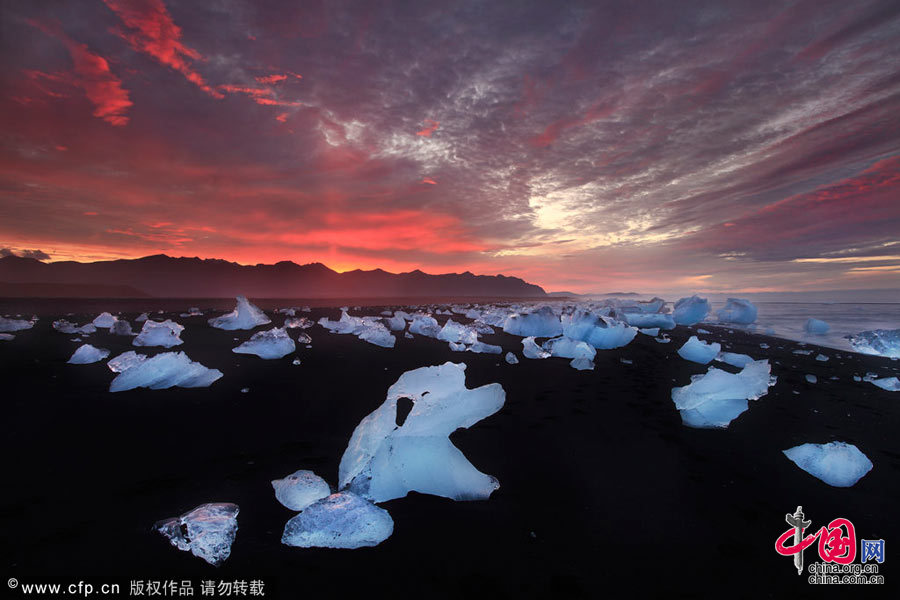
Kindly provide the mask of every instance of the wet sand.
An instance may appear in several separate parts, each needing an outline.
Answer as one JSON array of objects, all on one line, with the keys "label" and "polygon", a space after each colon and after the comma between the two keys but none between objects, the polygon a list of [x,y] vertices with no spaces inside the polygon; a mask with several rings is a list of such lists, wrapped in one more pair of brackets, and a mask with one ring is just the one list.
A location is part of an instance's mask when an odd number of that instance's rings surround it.
[{"label": "wet sand", "polygon": [[[614,579],[639,596],[702,597],[776,597],[817,592],[774,548],[775,539],[788,528],[783,516],[801,504],[815,529],[840,516],[853,521],[858,538],[900,540],[897,512],[900,485],[900,394],[852,380],[854,375],[897,376],[900,362],[806,345],[812,355],[796,355],[797,343],[704,325],[706,341],[721,341],[724,349],[770,360],[777,384],[725,430],[698,430],[683,426],[669,394],[708,367],[682,360],[675,352],[697,328],[677,328],[666,345],[640,334],[627,347],[597,352],[595,371],[576,372],[565,359],[524,360],[519,337],[498,333],[481,339],[519,354],[520,365],[507,365],[502,356],[451,352],[446,343],[418,336],[387,349],[312,327],[313,348],[297,347],[301,366],[292,366],[293,355],[272,362],[230,351],[252,333],[220,331],[207,326],[205,317],[171,317],[186,326],[180,351],[225,375],[209,388],[107,392],[113,375],[104,364],[66,365],[78,343],[51,328],[50,314],[0,347],[5,433],[3,440],[5,483],[0,503],[0,527],[4,533],[2,564],[8,576],[103,576],[150,579],[263,579],[272,598],[300,598],[312,593],[418,594],[422,597],[596,597],[611,594]],[[336,485],[339,460],[357,423],[384,400],[387,389],[406,370],[447,362],[466,362],[468,388],[498,381],[508,394],[502,411],[451,437],[477,468],[498,478],[501,486],[488,501],[462,502],[415,494],[383,504],[395,521],[394,535],[377,547],[357,550],[299,549],[280,544],[283,525],[294,513],[277,503],[269,481],[308,468]],[[230,558],[217,570],[149,529],[154,522],[214,500],[240,505],[239,528]],[[874,462],[874,469],[851,489],[832,488],[796,467],[781,451],[799,444],[836,440],[854,443]],[[117,353],[131,349],[130,339],[97,332],[84,340]],[[304,316],[338,318],[339,310],[316,308]],[[894,578],[889,559],[880,567],[890,589]],[[97,313],[66,317],[84,324]],[[818,559],[813,547],[806,554],[807,563]],[[815,361],[819,351],[831,360]]]}]

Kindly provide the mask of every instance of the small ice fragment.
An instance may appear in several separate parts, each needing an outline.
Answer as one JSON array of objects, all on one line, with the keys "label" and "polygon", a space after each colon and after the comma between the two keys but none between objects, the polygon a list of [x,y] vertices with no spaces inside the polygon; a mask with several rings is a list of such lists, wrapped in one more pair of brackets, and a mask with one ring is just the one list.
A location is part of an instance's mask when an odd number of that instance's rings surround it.
[{"label": "small ice fragment", "polygon": [[518,364],[518,360],[516,356],[511,352],[507,352],[505,356],[505,361],[509,364]]},{"label": "small ice fragment", "polygon": [[793,350],[792,353],[798,355],[811,355],[813,351],[811,350],[801,350],[797,349],[799,350]]},{"label": "small ice fragment", "polygon": [[237,303],[235,309],[230,313],[209,319],[208,323],[213,327],[225,330],[252,329],[258,326],[271,323],[271,320],[267,317],[263,311],[248,301],[246,297],[239,295],[236,299]]},{"label": "small ice fragment", "polygon": [[139,315],[135,320],[137,322],[142,322],[147,321],[149,317],[148,313],[144,312]]},{"label": "small ice fragment", "polygon": [[523,348],[523,354],[526,358],[533,359],[542,359],[547,358],[552,355],[536,344],[534,337],[527,337],[522,340]]},{"label": "small ice fragment", "polygon": [[502,354],[502,347],[496,345],[492,345],[484,343],[480,341],[476,341],[476,342],[468,347],[467,351],[475,353],[498,354]]},{"label": "small ice fragment", "polygon": [[295,342],[290,338],[284,328],[274,328],[270,330],[254,333],[249,340],[237,347],[232,349],[232,352],[240,354],[252,354],[264,359],[280,359],[296,350]]},{"label": "small ice fragment", "polygon": [[659,335],[660,327],[655,327],[653,328],[643,328],[639,329],[640,333],[648,336],[655,337]]},{"label": "small ice fragment", "polygon": [[282,479],[272,480],[272,485],[275,491],[276,499],[287,508],[300,512],[313,503],[332,494],[326,481],[311,471],[307,470],[299,470]]},{"label": "small ice fragment", "polygon": [[817,383],[817,377],[814,375],[810,374],[806,374],[805,377],[806,381],[813,384]]},{"label": "small ice fragment", "polygon": [[414,339],[414,336],[412,335],[408,332],[404,332],[404,338],[409,339]]},{"label": "small ice fragment", "polygon": [[318,547],[351,549],[375,546],[390,537],[393,531],[393,521],[388,512],[354,493],[346,491],[324,497],[310,505],[286,523],[281,542],[285,545],[305,548]]},{"label": "small ice fragment", "polygon": [[70,364],[89,364],[100,361],[105,358],[110,354],[109,350],[101,348],[97,348],[89,344],[84,344],[78,348],[67,362]]},{"label": "small ice fragment", "polygon": [[767,344],[765,343],[761,343],[760,342],[759,347],[763,349],[767,349],[771,347]]},{"label": "small ice fragment", "polygon": [[466,350],[466,348],[465,344],[452,342],[448,342],[449,347],[451,351],[460,352],[462,352]]},{"label": "small ice fragment", "polygon": [[817,361],[824,362],[829,360],[829,357],[820,353],[815,358]]},{"label": "small ice fragment", "polygon": [[804,326],[805,331],[810,334],[819,335],[826,334],[830,328],[829,324],[821,320],[813,318],[808,318]]},{"label": "small ice fragment", "polygon": [[94,319],[92,323],[95,327],[100,328],[108,329],[112,327],[117,319],[113,315],[108,312],[103,312]]},{"label": "small ice fragment", "polygon": [[147,355],[138,354],[133,351],[127,351],[108,361],[107,365],[113,373],[121,373],[134,366],[141,363],[147,359]]},{"label": "small ice fragment", "polygon": [[873,467],[872,461],[854,445],[843,442],[832,442],[825,444],[817,444],[809,443],[794,447],[782,452],[800,468],[828,484],[835,487],[851,487],[870,471]]},{"label": "small ice fragment", "polygon": [[629,359],[624,358],[620,358],[620,362],[624,364],[630,365],[633,364],[633,361]]},{"label": "small ice fragment", "polygon": [[0,341],[10,341],[14,339],[15,335],[7,333],[0,333]]},{"label": "small ice fragment", "polygon": [[297,358],[296,358],[292,361],[292,365],[297,366],[298,366],[301,364],[301,360]]},{"label": "small ice fragment", "polygon": [[140,334],[131,342],[135,346],[160,346],[168,348],[183,344],[180,334],[184,330],[184,326],[167,319],[166,321],[160,322],[149,320],[145,321]]},{"label": "small ice fragment", "polygon": [[[11,319],[0,317],[0,332],[6,333],[24,330],[32,328],[35,322],[31,321]],[[69,333],[75,333],[74,332],[67,332]]]},{"label": "small ice fragment", "polygon": [[716,356],[716,360],[740,368],[742,368],[754,360],[749,356],[744,354],[725,352],[721,352]]},{"label": "small ice fragment", "polygon": [[196,556],[217,567],[228,558],[238,529],[237,518],[239,507],[231,503],[208,503],[200,506],[180,516],[160,521],[155,524],[154,528],[169,539],[173,546],[185,551],[189,550]]},{"label": "small ice fragment", "polygon": [[715,358],[719,353],[722,346],[718,343],[707,343],[700,340],[695,336],[691,336],[689,340],[676,352],[684,359],[701,364],[707,364]]},{"label": "small ice fragment", "polygon": [[577,370],[593,370],[595,367],[595,363],[591,359],[582,357],[580,358],[575,358],[570,361],[570,366]]},{"label": "small ice fragment", "polygon": [[249,392],[250,390],[250,388],[249,387],[245,387],[240,390],[241,393],[245,393],[245,394]]},{"label": "small ice fragment", "polygon": [[87,335],[96,332],[96,328],[91,322],[85,325],[80,327],[77,326],[64,319],[60,319],[52,323],[53,329],[68,334],[78,334]]},{"label": "small ice fragment", "polygon": [[697,331],[697,333],[702,334],[707,334],[707,335],[711,334],[711,332],[702,328],[698,328]]}]

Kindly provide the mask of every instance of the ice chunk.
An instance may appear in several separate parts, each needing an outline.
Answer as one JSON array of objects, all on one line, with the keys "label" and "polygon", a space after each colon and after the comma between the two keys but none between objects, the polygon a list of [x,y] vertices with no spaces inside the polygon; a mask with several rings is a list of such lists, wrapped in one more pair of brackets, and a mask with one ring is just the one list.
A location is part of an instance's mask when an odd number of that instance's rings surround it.
[{"label": "ice chunk", "polygon": [[636,328],[602,315],[597,315],[585,310],[580,309],[571,315],[564,316],[562,320],[563,326],[563,335],[572,339],[584,341],[597,349],[610,349],[625,346],[636,336],[637,332]]},{"label": "ice chunk", "polygon": [[689,340],[676,352],[684,359],[701,364],[707,364],[715,358],[719,353],[722,346],[718,343],[708,343],[701,341],[695,336],[691,336]]},{"label": "ice chunk", "polygon": [[434,338],[440,333],[441,328],[435,319],[429,315],[419,314],[414,315],[409,327],[409,332],[412,333]]},{"label": "ice chunk", "polygon": [[153,389],[163,389],[177,386],[186,388],[207,387],[223,376],[219,370],[208,368],[197,362],[191,361],[184,352],[164,352],[156,355],[130,367],[117,375],[110,384],[110,392],[117,392],[142,387]]},{"label": "ice chunk", "polygon": [[832,442],[824,444],[807,443],[782,451],[786,456],[800,468],[828,484],[835,487],[851,487],[874,467],[872,463],[855,445],[842,442]]},{"label": "ice chunk", "polygon": [[449,342],[449,347],[451,351],[460,352],[462,352],[466,350],[466,345],[461,343],[451,342]]},{"label": "ice chunk", "polygon": [[725,352],[721,352],[716,356],[716,360],[740,368],[742,368],[754,361],[751,357],[745,354]]},{"label": "ice chunk", "polygon": [[407,331],[408,332],[404,332],[404,338],[409,339],[414,339],[414,336]]},{"label": "ice chunk", "polygon": [[298,344],[312,344],[312,339],[309,335],[304,332],[300,332],[296,340]]},{"label": "ice chunk", "polygon": [[285,318],[283,326],[285,328],[299,328],[306,329],[312,327],[314,324],[314,322],[305,317],[299,317],[289,316]]},{"label": "ice chunk", "polygon": [[735,298],[728,298],[725,307],[717,312],[719,321],[725,323],[746,324],[750,324],[756,321],[757,315],[757,307],[748,300]]},{"label": "ice chunk", "polygon": [[85,325],[80,327],[64,319],[60,319],[52,323],[52,328],[66,334],[78,334],[87,335],[96,332],[96,328],[91,322]]},{"label": "ice chunk", "polygon": [[755,400],[766,394],[769,387],[775,384],[775,378],[770,376],[770,366],[767,360],[749,362],[738,374],[732,374],[710,366],[706,374],[693,376],[688,386],[672,388],[672,399],[677,409],[681,411],[682,420],[685,425],[698,428],[727,427],[730,422],[748,408],[748,400]]},{"label": "ice chunk", "polygon": [[806,381],[812,384],[818,383],[817,382],[817,378],[816,376],[811,374],[806,374],[805,377]]},{"label": "ice chunk", "polygon": [[100,328],[108,329],[112,327],[116,321],[116,317],[108,312],[103,312],[94,319],[92,323],[95,327]]},{"label": "ice chunk", "polygon": [[374,317],[359,317],[351,316],[344,310],[339,321],[331,321],[324,317],[319,320],[318,324],[336,334],[353,334],[363,340],[379,346],[391,348],[395,345],[396,339],[379,319]]},{"label": "ice chunk", "polygon": [[667,343],[672,342],[670,338],[664,334],[660,337],[654,338],[656,342],[661,343]]},{"label": "ice chunk", "polygon": [[321,499],[312,504],[286,523],[282,538],[282,544],[298,547],[318,547],[352,549],[375,546],[390,537],[393,531],[393,521],[388,512],[356,494],[345,491]]},{"label": "ice chunk", "polygon": [[0,332],[6,333],[24,330],[32,328],[35,323],[32,321],[11,319],[0,317]]},{"label": "ice chunk", "polygon": [[113,373],[120,373],[146,360],[147,356],[142,354],[138,354],[133,351],[127,351],[108,361],[107,365]]},{"label": "ice chunk", "polygon": [[820,353],[814,359],[821,362],[825,362],[829,360],[829,357]]},{"label": "ice chunk", "polygon": [[237,303],[235,309],[230,313],[209,319],[208,323],[213,327],[225,330],[252,329],[258,326],[271,323],[271,320],[267,317],[263,311],[248,301],[246,297],[239,295],[236,299]]},{"label": "ice chunk", "polygon": [[189,551],[196,556],[215,566],[221,565],[229,556],[238,529],[237,518],[239,507],[231,503],[208,503],[200,506],[178,517],[166,519],[155,523],[154,528],[169,539],[172,545],[181,550]]},{"label": "ice chunk", "polygon": [[850,343],[856,351],[861,353],[879,355],[896,358],[900,358],[900,329],[889,330],[881,329],[865,331],[849,337]]},{"label": "ice chunk", "polygon": [[810,334],[818,334],[816,335],[826,334],[829,330],[829,324],[819,319],[812,318],[808,318],[804,326],[805,331]]},{"label": "ice chunk", "polygon": [[307,470],[299,470],[284,478],[271,481],[277,499],[282,505],[292,510],[301,511],[311,504],[331,494],[330,488],[326,481],[311,471]]},{"label": "ice chunk", "polygon": [[476,320],[470,325],[477,333],[482,334],[494,334],[495,330],[489,325],[481,321]]},{"label": "ice chunk", "polygon": [[97,348],[89,344],[84,344],[78,348],[67,362],[70,364],[89,364],[105,359],[110,353],[109,349]]},{"label": "ice chunk", "polygon": [[404,330],[406,325],[406,320],[401,316],[396,314],[391,317],[386,319],[387,324],[388,328],[392,331],[400,331]]},{"label": "ice chunk", "polygon": [[553,337],[562,334],[562,326],[560,320],[549,306],[543,306],[533,312],[525,314],[513,314],[507,317],[502,327],[505,332],[515,335],[526,337]]},{"label": "ice chunk", "polygon": [[142,322],[147,321],[149,317],[148,313],[144,312],[139,315],[135,320],[137,322]]},{"label": "ice chunk", "polygon": [[476,341],[475,343],[470,345],[467,349],[467,351],[475,353],[498,354],[502,354],[502,347],[495,345],[487,344],[480,341]]},{"label": "ice chunk", "polygon": [[643,328],[639,329],[640,333],[648,336],[655,337],[659,335],[660,327],[655,327],[653,328]]},{"label": "ice chunk", "polygon": [[7,333],[0,333],[0,341],[10,341],[14,339],[15,335]]},{"label": "ice chunk", "polygon": [[117,319],[110,328],[110,333],[115,335],[126,336],[133,335],[132,329],[130,323],[126,320],[121,320]]},{"label": "ice chunk", "polygon": [[550,353],[544,350],[536,344],[534,337],[527,337],[522,340],[523,348],[523,354],[525,358],[534,359],[542,359],[550,357]]},{"label": "ice chunk", "polygon": [[451,318],[446,321],[444,326],[437,335],[437,339],[452,342],[466,344],[473,344],[478,341],[478,335],[475,330],[465,325],[455,322]]},{"label": "ice chunk", "polygon": [[591,360],[596,356],[596,350],[584,341],[576,340],[562,336],[563,337],[554,338],[547,340],[542,346],[551,356],[567,358],[573,359],[584,358]]},{"label": "ice chunk", "polygon": [[340,489],[348,489],[375,502],[380,502],[405,496],[410,490],[460,500],[486,499],[499,485],[496,479],[477,470],[451,442],[448,436],[459,428],[467,428],[499,410],[505,402],[505,392],[497,382],[470,390],[465,387],[465,365],[448,362],[440,366],[424,367],[406,372],[389,388],[385,402],[361,421],[354,431],[339,466]]},{"label": "ice chunk", "polygon": [[140,334],[131,342],[135,346],[160,346],[168,348],[183,344],[180,334],[184,330],[184,326],[167,319],[166,321],[160,322],[149,320],[145,321]]},{"label": "ice chunk", "polygon": [[375,345],[388,348],[393,348],[397,340],[382,323],[371,323],[371,324],[358,334],[359,338]]},{"label": "ice chunk", "polygon": [[253,354],[265,359],[280,359],[296,350],[296,346],[294,342],[288,335],[284,328],[275,328],[265,331],[261,331],[253,334],[250,339],[231,351],[240,354]]},{"label": "ice chunk", "polygon": [[518,360],[516,356],[511,352],[507,352],[505,356],[505,361],[509,364],[518,364]]},{"label": "ice chunk", "polygon": [[897,377],[888,377],[890,378],[868,379],[871,383],[885,390],[890,391],[900,391],[900,379]]},{"label": "ice chunk", "polygon": [[570,361],[570,366],[577,370],[593,370],[595,366],[594,362],[589,358],[583,357],[575,358]]},{"label": "ice chunk", "polygon": [[658,328],[666,330],[674,329],[676,324],[672,315],[659,313],[652,313],[648,314],[642,313],[638,314],[634,313],[625,313],[625,319],[629,325],[641,328]]},{"label": "ice chunk", "polygon": [[186,317],[203,316],[204,313],[197,307],[190,307],[186,313],[181,313],[180,316],[182,317]]},{"label": "ice chunk", "polygon": [[709,312],[710,308],[708,300],[695,295],[679,299],[674,305],[673,318],[675,323],[679,325],[693,325],[705,319]]}]

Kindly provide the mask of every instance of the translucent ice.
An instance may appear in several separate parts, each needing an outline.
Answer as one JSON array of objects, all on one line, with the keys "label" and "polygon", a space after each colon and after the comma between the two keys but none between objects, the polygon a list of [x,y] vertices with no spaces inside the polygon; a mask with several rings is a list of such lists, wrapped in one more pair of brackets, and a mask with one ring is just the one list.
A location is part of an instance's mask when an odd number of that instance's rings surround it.
[{"label": "translucent ice", "polygon": [[849,337],[850,343],[856,352],[879,355],[896,358],[900,357],[900,329],[889,330],[881,329],[875,329],[877,330],[865,331]]},{"label": "translucent ice", "polygon": [[236,308],[230,313],[213,318],[208,320],[209,324],[213,327],[225,330],[252,329],[260,325],[270,324],[270,320],[263,311],[248,301],[246,297],[238,295]]},{"label": "translucent ice", "polygon": [[694,295],[694,296],[682,298],[677,301],[674,306],[673,317],[676,324],[681,325],[693,325],[705,319],[710,310],[709,303],[707,299]]},{"label": "translucent ice", "polygon": [[810,374],[806,374],[805,377],[806,381],[812,384],[818,383],[817,382],[817,377],[814,375]]},{"label": "translucent ice", "polygon": [[261,331],[253,334],[250,339],[231,351],[240,354],[253,354],[265,359],[279,359],[295,351],[296,347],[294,342],[288,335],[284,328],[275,328],[265,331]]},{"label": "translucent ice", "polygon": [[596,350],[590,345],[582,341],[569,338],[562,336],[563,337],[553,338],[548,340],[541,346],[553,356],[573,359],[584,358],[591,360],[596,356]]},{"label": "translucent ice", "polygon": [[495,345],[487,344],[480,341],[476,341],[476,342],[470,345],[466,350],[470,352],[476,353],[495,354],[502,354],[502,347]]},{"label": "translucent ice", "polygon": [[160,346],[168,348],[183,344],[180,334],[184,330],[184,326],[167,319],[166,321],[160,322],[149,320],[145,321],[141,331],[132,343],[135,346]]},{"label": "translucent ice", "polygon": [[311,504],[331,494],[330,488],[326,481],[311,471],[305,470],[299,470],[284,478],[271,481],[277,499],[282,505],[292,510],[301,511]]},{"label": "translucent ice", "polygon": [[409,333],[418,334],[429,337],[436,338],[441,330],[441,328],[435,319],[429,315],[418,314],[414,315],[409,327]]},{"label": "translucent ice", "polygon": [[888,377],[890,378],[868,379],[871,383],[885,390],[890,391],[900,391],[900,379],[897,377]]},{"label": "translucent ice", "polygon": [[810,334],[826,334],[830,328],[828,323],[818,319],[812,318],[808,318],[804,326],[806,332]]},{"label": "translucent ice", "polygon": [[842,442],[831,442],[826,444],[818,444],[808,443],[783,451],[785,455],[802,469],[817,478],[834,487],[851,487],[874,467],[872,463],[855,445]]},{"label": "translucent ice", "polygon": [[544,350],[536,344],[534,337],[527,337],[522,340],[523,348],[523,354],[525,358],[534,359],[542,359],[550,357],[550,353]]},{"label": "translucent ice", "polygon": [[672,399],[681,414],[684,424],[697,428],[727,427],[730,422],[748,408],[747,400],[755,400],[766,394],[769,387],[775,384],[775,378],[770,376],[770,366],[767,360],[749,362],[738,374],[732,374],[710,366],[706,374],[693,376],[688,386],[673,388]]},{"label": "translucent ice", "polygon": [[580,308],[571,315],[565,315],[562,320],[563,328],[563,335],[572,339],[584,341],[597,349],[610,349],[625,346],[637,335],[637,328],[603,315],[598,315]]},{"label": "translucent ice", "polygon": [[181,550],[190,551],[196,556],[217,567],[228,558],[238,528],[237,519],[239,508],[235,503],[208,503],[200,506],[180,516],[160,521],[155,524],[154,528],[169,539],[173,546]]},{"label": "translucent ice", "polygon": [[97,348],[89,344],[84,344],[78,348],[67,362],[70,364],[89,364],[105,359],[110,353],[109,349]]},{"label": "translucent ice", "polygon": [[626,313],[625,318],[628,324],[640,328],[660,328],[666,330],[674,329],[676,324],[672,315],[659,313]]},{"label": "translucent ice", "polygon": [[111,328],[116,321],[116,317],[108,312],[103,312],[94,319],[92,323],[95,327],[107,329]]},{"label": "translucent ice", "polygon": [[543,306],[532,312],[525,314],[513,314],[507,317],[503,325],[503,330],[511,334],[526,337],[553,337],[562,334],[562,327],[560,320],[549,306]]},{"label": "translucent ice", "polygon": [[379,319],[374,317],[358,317],[349,315],[346,310],[342,310],[341,318],[337,321],[331,321],[324,317],[318,320],[319,325],[334,333],[341,334],[353,334],[363,340],[379,346],[391,348],[395,345],[396,339]]},{"label": "translucent ice", "polygon": [[120,373],[146,360],[147,356],[142,354],[138,354],[133,351],[127,351],[108,361],[107,365],[113,373]]},{"label": "translucent ice", "polygon": [[123,336],[133,335],[132,329],[130,324],[127,320],[123,320],[117,319],[110,328],[110,333]]},{"label": "translucent ice", "polygon": [[570,361],[570,366],[577,370],[593,370],[595,366],[594,362],[590,358],[581,357],[579,358],[575,358]]},{"label": "translucent ice", "polygon": [[707,364],[715,358],[719,353],[722,347],[719,343],[708,343],[701,341],[695,336],[691,336],[687,342],[677,351],[680,356],[687,360],[701,364]]},{"label": "translucent ice", "polygon": [[511,352],[507,352],[505,356],[505,361],[509,364],[518,364],[518,360],[516,356]]},{"label": "translucent ice", "polygon": [[385,402],[362,420],[355,430],[340,463],[339,474],[340,486],[376,502],[402,497],[413,491],[462,500],[486,499],[499,485],[496,479],[477,470],[451,442],[448,436],[459,428],[467,428],[499,410],[505,402],[505,391],[496,383],[469,390],[465,386],[465,365],[448,362],[440,366],[424,367],[406,372],[389,388]]},{"label": "translucent ice", "polygon": [[15,335],[7,333],[0,333],[0,341],[10,341],[14,339]]},{"label": "translucent ice", "polygon": [[84,335],[96,332],[96,328],[91,322],[85,325],[80,327],[64,319],[60,319],[52,323],[53,329],[68,334],[79,334]]},{"label": "translucent ice", "polygon": [[655,337],[659,335],[660,327],[655,327],[653,328],[640,328],[639,331],[642,334],[650,336]]},{"label": "translucent ice", "polygon": [[5,332],[5,333],[18,331],[33,328],[34,322],[32,321],[11,319],[0,317],[0,332]]},{"label": "translucent ice", "polygon": [[305,317],[287,316],[284,321],[283,328],[299,328],[306,329],[312,327],[314,324],[314,322]]},{"label": "translucent ice", "polygon": [[754,360],[749,355],[744,354],[725,352],[720,352],[715,358],[716,360],[740,368],[742,368]]},{"label": "translucent ice", "polygon": [[744,299],[728,298],[725,307],[717,312],[719,321],[725,323],[746,324],[750,324],[756,321],[757,315],[757,307],[748,300]]},{"label": "translucent ice", "polygon": [[217,380],[222,377],[222,373],[214,369],[209,369],[201,364],[190,360],[184,352],[165,352],[135,364],[117,375],[110,384],[110,392],[124,391],[140,387],[146,387],[152,389],[163,389],[177,386],[186,388],[207,387]]},{"label": "translucent ice", "polygon": [[437,339],[451,342],[467,344],[474,344],[478,339],[478,333],[472,328],[454,321],[450,317],[438,334]]},{"label": "translucent ice", "polygon": [[139,315],[135,320],[137,322],[142,322],[147,321],[149,317],[148,313],[144,312]]},{"label": "translucent ice", "polygon": [[320,547],[350,549],[375,546],[389,537],[393,531],[393,521],[388,512],[358,495],[348,491],[344,491],[323,498],[308,506],[299,514],[288,521],[283,532],[282,544],[299,547]]},{"label": "translucent ice", "polygon": [[395,315],[385,319],[387,323],[388,327],[391,331],[401,331],[405,329],[406,324],[406,320],[400,315],[395,314]]}]

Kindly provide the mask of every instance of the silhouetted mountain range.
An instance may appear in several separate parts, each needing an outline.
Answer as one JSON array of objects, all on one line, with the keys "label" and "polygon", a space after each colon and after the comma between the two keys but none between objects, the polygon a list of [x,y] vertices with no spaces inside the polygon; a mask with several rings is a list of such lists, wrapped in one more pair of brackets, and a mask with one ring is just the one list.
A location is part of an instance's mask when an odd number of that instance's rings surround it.
[{"label": "silhouetted mountain range", "polygon": [[65,296],[68,289],[74,297],[111,297],[112,290],[121,297],[141,296],[199,298],[231,297],[240,294],[261,298],[439,297],[443,296],[494,297],[546,297],[544,289],[515,277],[475,275],[471,273],[430,275],[417,270],[407,273],[394,274],[381,270],[336,272],[319,263],[303,265],[285,261],[270,265],[245,266],[219,259],[175,258],[164,255],[155,255],[142,258],[84,263],[69,261],[47,263],[11,255],[0,260],[0,296]]}]

